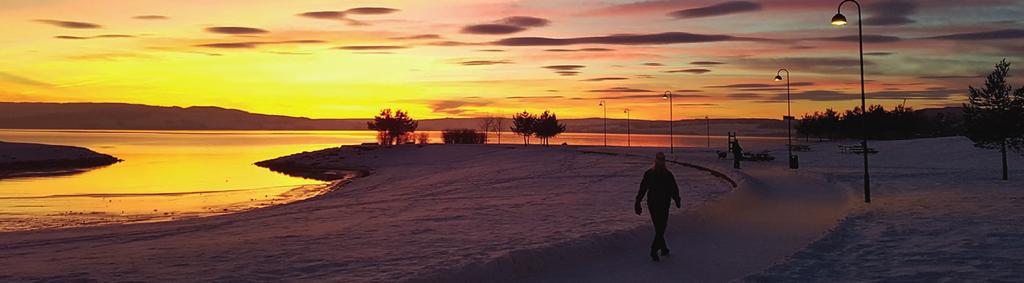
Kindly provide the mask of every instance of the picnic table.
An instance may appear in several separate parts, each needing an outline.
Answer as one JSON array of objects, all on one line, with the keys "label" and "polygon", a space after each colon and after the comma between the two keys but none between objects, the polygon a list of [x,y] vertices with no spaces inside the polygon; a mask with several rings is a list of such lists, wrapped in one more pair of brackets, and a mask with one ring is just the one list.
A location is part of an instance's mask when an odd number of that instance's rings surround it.
[{"label": "picnic table", "polygon": [[808,152],[812,151],[811,147],[808,145],[792,145],[791,149],[794,151],[799,152]]},{"label": "picnic table", "polygon": [[845,145],[838,145],[840,153],[861,154],[865,152],[865,151],[870,154],[876,154],[880,152],[873,148],[869,147],[865,149],[863,145],[855,145],[851,146]]},{"label": "picnic table", "polygon": [[757,161],[762,162],[771,161],[775,160],[775,157],[771,155],[767,152],[755,153],[751,153],[747,152],[749,153],[744,153],[743,156],[742,160],[751,161]]}]

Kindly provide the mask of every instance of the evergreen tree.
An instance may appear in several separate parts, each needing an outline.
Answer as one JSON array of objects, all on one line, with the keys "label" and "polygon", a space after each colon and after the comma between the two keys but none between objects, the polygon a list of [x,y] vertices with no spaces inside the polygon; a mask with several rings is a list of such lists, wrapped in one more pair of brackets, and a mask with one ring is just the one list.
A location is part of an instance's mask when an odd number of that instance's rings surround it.
[{"label": "evergreen tree", "polygon": [[393,111],[390,109],[383,109],[379,115],[375,116],[373,121],[367,122],[368,129],[378,131],[378,141],[383,145],[401,144],[411,139],[411,133],[415,132],[419,122],[413,120],[405,111],[399,110]]},{"label": "evergreen tree", "polygon": [[544,111],[536,120],[536,127],[534,135],[540,139],[541,139],[544,145],[549,145],[550,138],[557,136],[565,131],[565,125],[558,122],[557,115],[548,111]]},{"label": "evergreen tree", "polygon": [[837,135],[841,128],[840,122],[842,118],[838,112],[831,108],[826,108],[825,112],[821,114],[820,123],[820,128],[822,133],[829,139],[834,139]]},{"label": "evergreen tree", "polygon": [[515,114],[513,117],[513,126],[510,127],[511,131],[519,135],[523,136],[524,140],[524,146],[529,144],[529,140],[530,136],[534,135],[536,131],[537,117],[531,114],[526,111]]},{"label": "evergreen tree", "polygon": [[964,115],[968,138],[975,142],[976,147],[990,149],[999,149],[1002,155],[1002,174],[1003,180],[1008,180],[1007,150],[1024,154],[1024,88],[1013,89],[1006,81],[1010,65],[1005,59],[995,66],[995,70],[988,76],[984,87],[979,90],[970,85],[969,102],[964,104]]}]

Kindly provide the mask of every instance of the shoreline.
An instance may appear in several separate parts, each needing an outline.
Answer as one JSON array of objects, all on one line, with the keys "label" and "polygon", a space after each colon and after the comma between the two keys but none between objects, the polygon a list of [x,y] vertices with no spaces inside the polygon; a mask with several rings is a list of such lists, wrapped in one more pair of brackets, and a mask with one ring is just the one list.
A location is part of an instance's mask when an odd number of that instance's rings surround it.
[{"label": "shoreline", "polygon": [[[293,129],[281,129],[277,130],[265,129],[240,129],[212,130],[194,129],[190,130],[184,129],[86,129],[76,129],[56,128],[50,129],[28,128],[0,128],[0,131],[4,130],[26,132],[56,132],[79,133],[95,132],[116,133],[143,133],[166,134],[211,133],[247,133],[270,132],[298,133],[303,132],[371,132],[371,130],[354,129],[342,130],[322,130],[313,129],[309,130]],[[776,135],[767,135],[756,134],[752,135],[740,136],[740,138],[777,140],[786,138],[784,134]],[[675,138],[705,138],[708,136],[703,133],[674,133]],[[668,136],[667,134],[661,133],[643,133],[631,132],[629,135],[640,137],[645,136]],[[602,135],[605,133],[600,132],[566,132],[562,135],[568,134],[581,135]],[[522,137],[510,132],[502,131],[502,136],[514,140]],[[621,132],[609,131],[608,135],[617,135],[626,136],[627,132]],[[722,135],[714,134],[710,136],[715,139],[724,139],[728,135]],[[424,132],[441,133],[443,129],[437,130],[421,130],[417,132]],[[521,145],[521,143],[507,142],[500,145]],[[496,135],[496,131],[488,134]],[[663,147],[661,146],[649,146],[652,147]],[[587,146],[598,146],[596,144]]]},{"label": "shoreline", "polygon": [[[78,212],[70,211],[44,215],[0,215],[0,234],[5,233],[27,231],[40,232],[89,227],[102,227],[148,223],[172,222],[227,215],[243,214],[255,210],[292,204],[316,198],[340,189],[346,184],[357,178],[369,176],[370,170],[349,170],[297,167],[275,167],[259,166],[269,170],[291,176],[325,182],[320,184],[300,185],[280,193],[269,199],[256,199],[213,207],[209,207],[204,211],[194,211],[188,212],[170,211],[157,213],[124,215],[99,212]],[[108,165],[49,171],[23,171],[13,175],[0,175],[0,180],[7,178],[60,176],[80,173]],[[192,192],[178,194],[174,196],[205,195],[223,193],[233,193],[240,190]],[[134,195],[130,194],[111,197],[147,197],[152,195]],[[69,167],[66,163],[59,166],[50,166],[50,168]],[[70,195],[64,196],[58,195],[57,197],[77,197]],[[61,219],[46,219],[50,217],[58,217]],[[80,197],[98,197],[90,195]],[[242,191],[255,189],[242,189]]]},{"label": "shoreline", "polygon": [[[341,188],[355,177],[345,177],[326,183],[297,186],[279,194],[270,199],[254,200],[227,204],[216,207],[209,207],[204,211],[194,211],[188,212],[170,211],[148,214],[138,214],[124,215],[100,212],[78,212],[70,211],[53,214],[37,215],[0,215],[0,234],[20,232],[39,232],[56,231],[80,228],[109,228],[118,226],[151,223],[179,222],[188,220],[221,216],[243,214],[256,210],[288,205],[319,197]],[[236,191],[226,191],[222,192],[203,192],[187,193],[183,195],[203,195],[221,193],[230,193]],[[59,217],[59,219],[48,219],[51,217]],[[122,197],[136,197],[130,195]]]}]

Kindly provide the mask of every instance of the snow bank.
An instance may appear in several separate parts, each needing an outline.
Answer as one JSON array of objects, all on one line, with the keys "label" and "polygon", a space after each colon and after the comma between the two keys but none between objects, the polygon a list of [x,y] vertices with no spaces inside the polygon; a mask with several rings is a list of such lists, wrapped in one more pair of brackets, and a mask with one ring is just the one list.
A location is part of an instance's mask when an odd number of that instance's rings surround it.
[{"label": "snow bank", "polygon": [[[1018,155],[1010,156],[1011,181],[1001,181],[999,152],[974,148],[970,141],[962,137],[876,142],[871,143],[882,152],[872,157],[872,185],[875,193],[872,204],[859,207],[829,234],[788,259],[761,273],[747,277],[744,281],[761,282],[922,281],[929,282],[972,281],[1015,282],[1024,278],[1024,234],[1024,177],[1024,158]],[[860,190],[860,156],[835,153],[834,149],[839,142],[814,144],[815,152],[802,154],[805,167],[850,184]]]}]

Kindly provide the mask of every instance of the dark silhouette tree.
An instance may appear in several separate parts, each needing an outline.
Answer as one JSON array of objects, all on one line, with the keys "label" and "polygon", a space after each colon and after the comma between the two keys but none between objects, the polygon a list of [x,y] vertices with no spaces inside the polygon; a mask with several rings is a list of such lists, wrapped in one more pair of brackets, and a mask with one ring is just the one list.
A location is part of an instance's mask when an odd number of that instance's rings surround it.
[{"label": "dark silhouette tree", "polygon": [[823,135],[830,139],[835,138],[840,130],[841,126],[841,122],[842,118],[838,112],[831,108],[826,108],[825,112],[822,113],[820,117],[819,126]]},{"label": "dark silhouette tree", "polygon": [[390,109],[383,109],[379,115],[375,116],[373,121],[367,122],[368,129],[377,131],[380,141],[382,145],[400,144],[405,143],[407,139],[411,139],[411,133],[415,132],[418,126],[418,122],[412,119],[405,111],[399,110],[393,111]]},{"label": "dark silhouette tree", "polygon": [[819,141],[826,137],[830,139],[834,138],[840,130],[842,118],[843,118],[840,114],[831,108],[827,108],[824,112],[815,112],[812,114],[805,114],[797,125],[796,127],[798,134],[803,134],[807,140],[810,136],[815,136]]},{"label": "dark silhouette tree", "polygon": [[804,114],[802,118],[798,122],[796,126],[794,127],[797,131],[798,135],[805,135],[805,140],[809,140],[809,136],[816,136],[820,139],[822,133],[821,122],[821,113],[817,112],[810,114]]},{"label": "dark silhouette tree", "polygon": [[920,123],[917,115],[915,115],[913,107],[906,106],[905,103],[895,106],[892,111],[888,113],[888,119],[893,131],[892,134],[900,136],[905,139],[912,138],[914,130],[918,128]]},{"label": "dark silhouette tree", "polygon": [[429,143],[430,137],[431,136],[427,133],[421,133],[417,135],[417,140],[418,144],[424,145]]},{"label": "dark silhouette tree", "polygon": [[565,124],[560,124],[555,113],[552,113],[548,111],[544,111],[541,115],[537,117],[534,134],[537,138],[541,139],[545,146],[549,145],[549,139],[565,132]]},{"label": "dark silhouette tree", "polygon": [[[856,138],[861,136],[862,119],[866,119],[871,126],[869,136],[873,139],[902,139],[923,136],[944,136],[955,135],[954,129],[938,133],[932,130],[933,119],[926,118],[923,114],[916,111],[911,107],[902,104],[895,106],[891,111],[880,105],[870,105],[866,114],[858,107],[845,111],[841,114],[831,108],[827,108],[824,112],[816,112],[804,115],[796,127],[798,132],[806,137],[815,136],[821,140],[824,136],[829,139],[842,138]],[[948,129],[951,122],[943,121]]]},{"label": "dark silhouette tree", "polygon": [[442,139],[445,144],[484,144],[487,140],[487,135],[474,129],[446,129],[442,131]]},{"label": "dark silhouette tree", "polygon": [[965,122],[967,129],[967,137],[974,141],[977,147],[989,149],[999,149],[1002,155],[1002,180],[1008,180],[1007,150],[1011,150],[1015,152],[1024,154],[1024,87],[1013,90],[1012,86],[1007,83],[1006,78],[1011,64],[1004,59],[995,66],[995,70],[988,76],[983,88],[977,89],[972,86],[969,87],[970,94],[968,103],[963,104]]},{"label": "dark silhouette tree", "polygon": [[524,146],[529,144],[529,140],[530,136],[534,135],[536,131],[537,117],[525,111],[524,112],[515,114],[513,117],[513,124],[510,128],[512,132],[517,134],[523,136],[524,140]]}]

